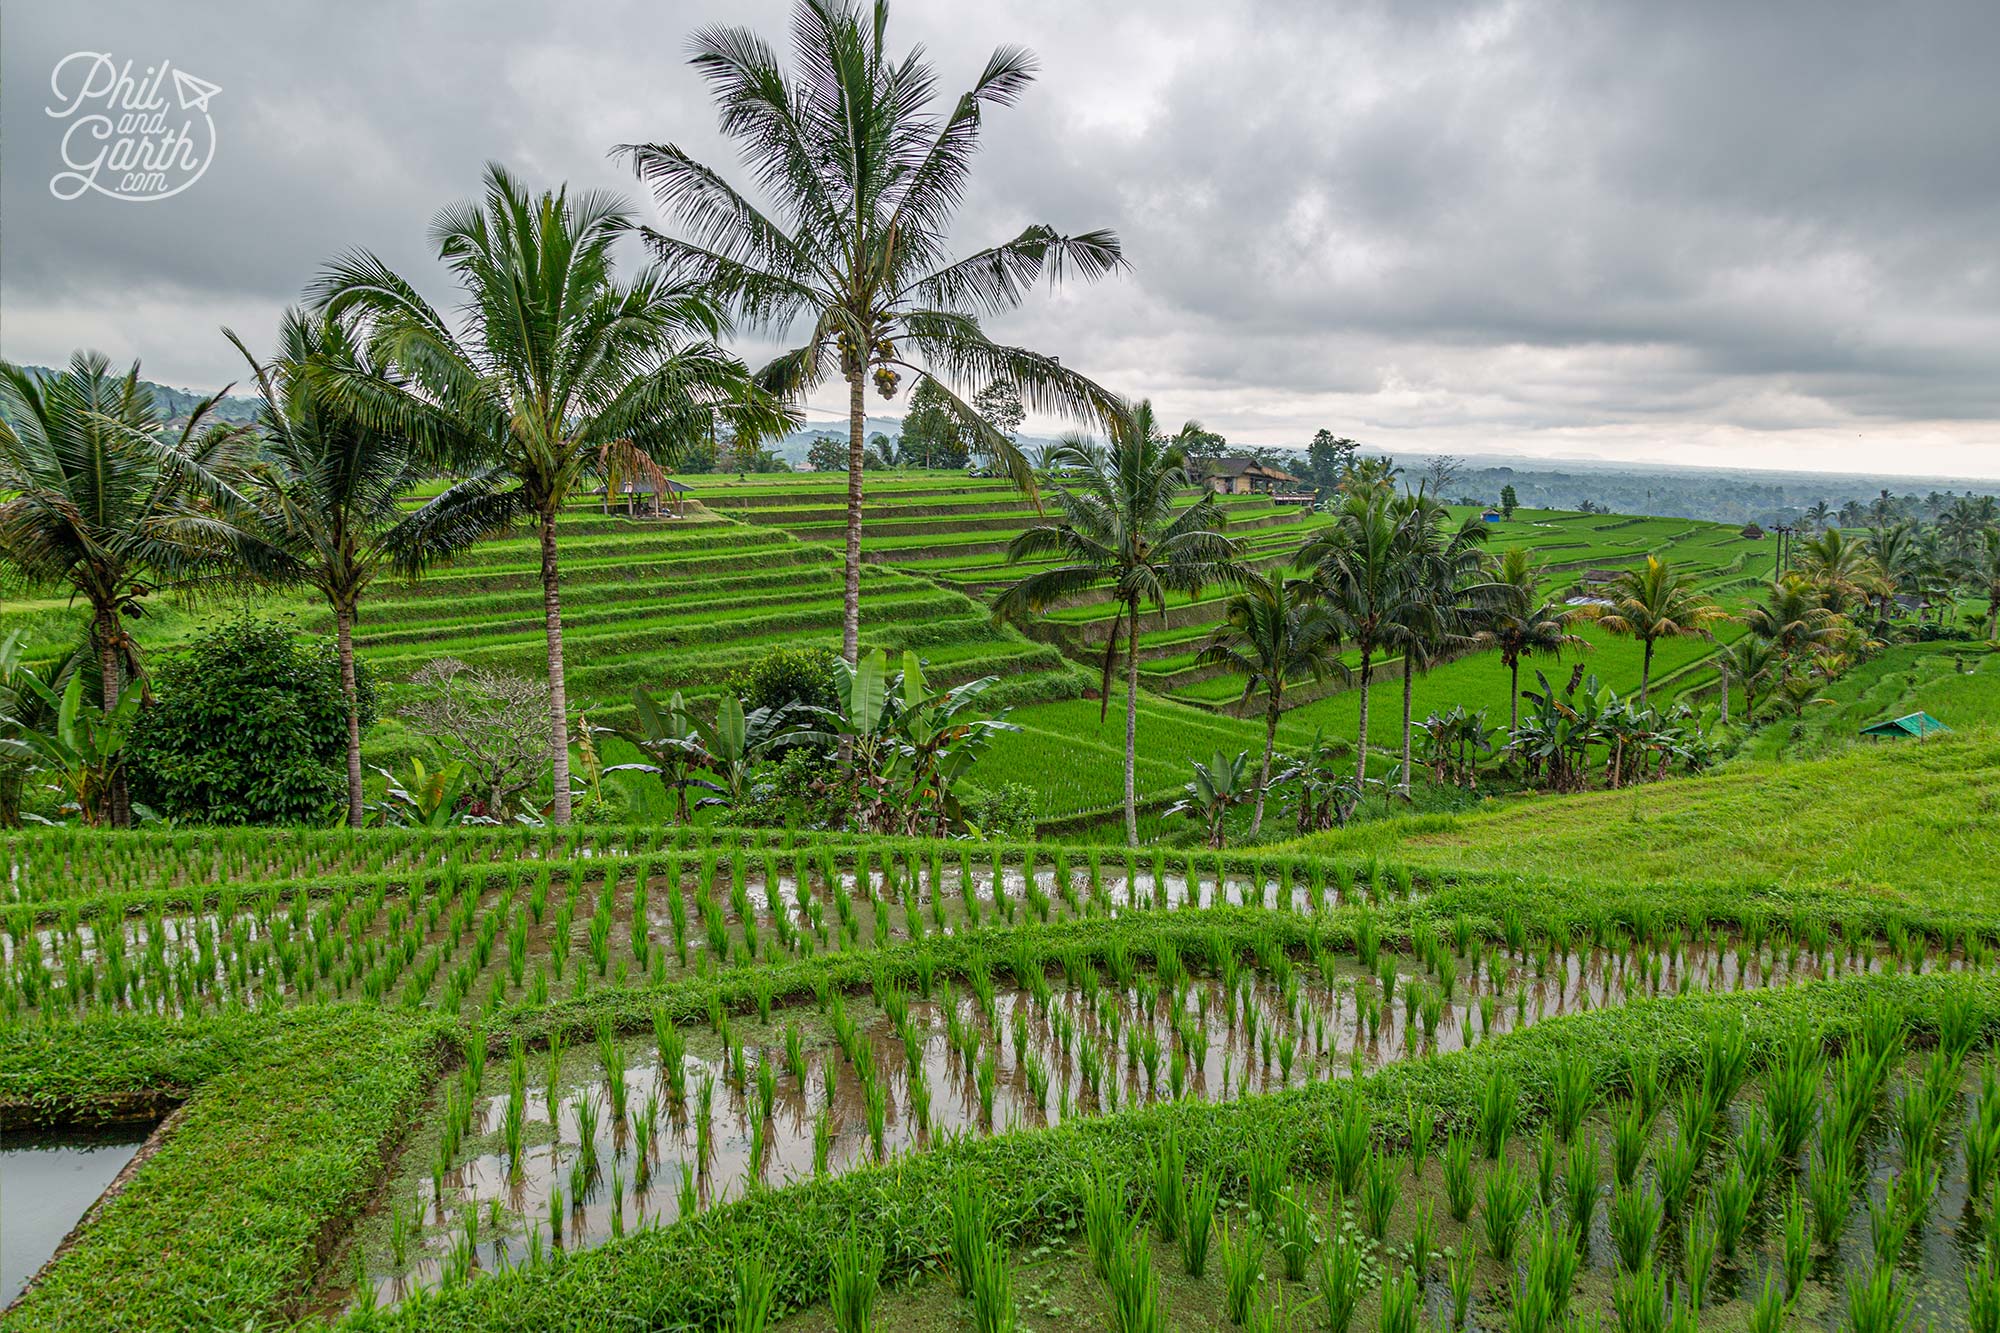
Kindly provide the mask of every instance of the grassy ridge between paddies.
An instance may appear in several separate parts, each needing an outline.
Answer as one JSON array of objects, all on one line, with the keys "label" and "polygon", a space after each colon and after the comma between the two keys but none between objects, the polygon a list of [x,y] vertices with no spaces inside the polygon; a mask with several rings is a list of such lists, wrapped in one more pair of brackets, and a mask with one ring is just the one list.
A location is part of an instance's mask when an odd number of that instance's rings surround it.
[{"label": "grassy ridge between paddies", "polygon": [[1018,1249],[1049,1241],[1080,1226],[1084,1180],[1093,1171],[1104,1171],[1134,1205],[1143,1205],[1146,1154],[1171,1125],[1194,1172],[1215,1168],[1227,1195],[1239,1194],[1254,1153],[1275,1153],[1293,1175],[1325,1176],[1331,1169],[1336,1114],[1347,1097],[1359,1095],[1376,1141],[1400,1147],[1406,1108],[1413,1100],[1433,1109],[1440,1132],[1474,1123],[1479,1093],[1496,1073],[1510,1077],[1524,1094],[1524,1125],[1535,1125],[1546,1107],[1553,1070],[1565,1059],[1585,1062],[1601,1094],[1614,1083],[1628,1054],[1655,1055],[1670,1081],[1696,1070],[1705,1033],[1719,1020],[1744,1024],[1756,1069],[1801,1024],[1815,1024],[1834,1047],[1858,1031],[1866,1007],[1890,1007],[1921,1037],[1935,1032],[1946,1003],[1964,1006],[1981,1032],[2000,1024],[2000,990],[1990,978],[1935,975],[1809,982],[1782,991],[1677,997],[1559,1018],[1459,1053],[1392,1066],[1354,1084],[1335,1082],[1223,1104],[1173,1103],[1048,1129],[961,1140],[887,1165],[761,1194],[564,1259],[543,1273],[501,1273],[435,1297],[349,1319],[350,1327],[416,1330],[494,1330],[581,1327],[720,1328],[730,1324],[737,1271],[754,1255],[776,1274],[776,1311],[802,1308],[825,1300],[834,1244],[856,1233],[882,1244],[885,1283],[905,1281],[941,1268],[950,1243],[951,1189],[965,1175],[974,1178],[992,1231]]},{"label": "grassy ridge between paddies", "polygon": [[1835,887],[1911,905],[1957,902],[1970,912],[2000,913],[2000,733],[1987,729],[1968,734],[1866,746],[1827,761],[1744,763],[1712,775],[1560,797],[1521,796],[1474,813],[1375,822],[1290,843],[1301,851],[1344,858],[1382,856],[1437,872],[1476,870],[1554,876],[1612,885],[1687,880]]},{"label": "grassy ridge between paddies", "polygon": [[0,1099],[9,1119],[73,1121],[141,1102],[187,1099],[158,1149],[9,1313],[4,1326],[13,1329],[193,1329],[268,1325],[298,1317],[323,1259],[358,1216],[401,1134],[437,1075],[444,1020],[346,1006],[309,1009],[281,1017],[235,1014],[181,1024],[130,1016],[44,1030],[17,1029],[0,1036]]},{"label": "grassy ridge between paddies", "polygon": [[[177,1023],[130,1017],[0,1034],[0,1101],[44,1119],[74,1118],[133,1097],[186,1098],[187,1113],[165,1146],[106,1207],[9,1320],[9,1328],[138,1329],[252,1325],[289,1317],[310,1303],[316,1285],[345,1271],[332,1243],[367,1203],[392,1148],[437,1076],[464,1019],[349,1004],[311,1007],[286,1016],[229,1013]],[[654,988],[612,988],[546,1005],[498,1009],[485,1021],[490,1050],[518,1035],[539,1047],[554,1029],[586,1042],[601,1020],[626,1033],[646,1032],[656,1009],[699,1023],[715,998],[741,1013],[761,1002],[803,1002],[825,987],[860,988],[885,975],[906,985],[962,974],[974,953],[1002,971],[1054,964],[1076,949],[1101,962],[1114,940],[1129,957],[1151,960],[1168,940],[1185,959],[1204,957],[1218,937],[1241,955],[1272,946],[1300,954],[1314,938],[1327,949],[1351,950],[1364,913],[1391,946],[1464,915],[1482,940],[1646,922],[1654,929],[1775,919],[1834,921],[1845,939],[1871,937],[1892,921],[1947,941],[1992,925],[1941,896],[1936,911],[1908,910],[1844,892],[1685,887],[1664,901],[1654,887],[1615,893],[1494,876],[1470,877],[1412,896],[1409,877],[1372,868],[1388,900],[1308,916],[1265,907],[1149,910],[937,937],[871,950],[735,968]],[[615,1246],[523,1288],[479,1285],[442,1306],[413,1307],[396,1318],[487,1326],[499,1298],[552,1325],[603,1326],[633,1293],[596,1312],[597,1284],[656,1262],[668,1265],[645,1284],[702,1324],[730,1285],[733,1260],[752,1239],[795,1235],[768,1227],[769,1200]],[[936,1195],[911,1203],[894,1197],[911,1180],[934,1192],[944,1172],[966,1161],[1004,1167],[1023,1155],[1075,1165],[1077,1146],[1126,1143],[1159,1122],[1123,1116],[1090,1127],[955,1146],[937,1160],[917,1156],[842,1184],[786,1192],[810,1219],[827,1200],[862,1200],[884,1219],[929,1217]],[[1292,1103],[1271,1112],[1249,1102],[1204,1121],[1226,1140],[1245,1127],[1295,1120]],[[930,1264],[937,1250],[928,1241],[891,1250],[908,1271]],[[1269,872],[1283,857],[1228,858]],[[810,1299],[819,1287],[802,1279],[792,1299]],[[1285,860],[1299,875],[1327,863]],[[1054,1197],[1043,1189],[1018,1198],[1019,1205]],[[1035,1224],[1066,1225],[1063,1208]]]}]

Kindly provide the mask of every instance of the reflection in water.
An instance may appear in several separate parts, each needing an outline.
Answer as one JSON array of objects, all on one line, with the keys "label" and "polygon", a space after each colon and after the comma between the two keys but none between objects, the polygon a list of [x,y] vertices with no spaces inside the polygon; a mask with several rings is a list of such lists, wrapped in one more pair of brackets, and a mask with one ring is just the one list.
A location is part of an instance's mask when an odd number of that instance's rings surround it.
[{"label": "reflection in water", "polygon": [[[1817,976],[1840,959],[1790,950],[1741,951],[1721,936],[1647,951],[1609,948],[1567,953],[1435,948],[1431,968],[1384,950],[1370,969],[1345,954],[1302,965],[1274,950],[1261,966],[1226,958],[1218,976],[1207,958],[1140,970],[1123,959],[1073,963],[1029,990],[976,976],[922,998],[892,994],[775,1011],[769,1024],[725,1017],[723,1030],[687,1034],[677,1080],[664,1072],[652,1042],[614,1046],[625,1113],[601,1050],[573,1051],[564,1062],[552,1132],[546,1077],[524,1076],[515,1095],[505,1068],[491,1069],[471,1112],[465,1150],[388,1207],[392,1254],[370,1274],[378,1301],[470,1272],[532,1261],[556,1246],[588,1246],[641,1226],[668,1224],[688,1209],[924,1147],[937,1135],[1030,1128],[1178,1096],[1224,1101],[1369,1069],[1412,1053],[1451,1050],[1558,1015],[1652,995],[1753,988]],[[510,1101],[518,1106],[520,1162],[513,1170],[506,1147]]]},{"label": "reflection in water", "polygon": [[0,1135],[0,1271],[0,1308],[11,1302],[141,1146],[152,1129],[147,1123],[92,1130]]}]

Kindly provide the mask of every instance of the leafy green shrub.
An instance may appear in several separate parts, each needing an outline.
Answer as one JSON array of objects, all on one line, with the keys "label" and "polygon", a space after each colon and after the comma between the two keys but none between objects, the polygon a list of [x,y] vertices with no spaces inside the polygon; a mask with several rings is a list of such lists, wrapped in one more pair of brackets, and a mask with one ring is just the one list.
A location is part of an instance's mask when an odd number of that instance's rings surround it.
[{"label": "leafy green shrub", "polygon": [[[144,709],[131,740],[130,770],[134,798],[167,817],[216,824],[262,824],[317,821],[345,798],[346,711],[335,645],[329,640],[302,637],[277,622],[242,618],[210,629],[160,665],[153,678],[154,701]],[[374,692],[360,663],[356,667],[363,727],[374,719]]]},{"label": "leafy green shrub", "polygon": [[746,713],[760,707],[779,708],[793,703],[832,709],[839,706],[837,655],[830,647],[784,647],[773,649],[748,666],[730,674],[725,687],[742,698]]},{"label": "leafy green shrub", "polygon": [[1005,781],[993,790],[981,792],[966,810],[966,819],[990,841],[1013,842],[1032,840],[1034,834],[1034,816],[1039,804],[1039,794],[1029,785]]}]

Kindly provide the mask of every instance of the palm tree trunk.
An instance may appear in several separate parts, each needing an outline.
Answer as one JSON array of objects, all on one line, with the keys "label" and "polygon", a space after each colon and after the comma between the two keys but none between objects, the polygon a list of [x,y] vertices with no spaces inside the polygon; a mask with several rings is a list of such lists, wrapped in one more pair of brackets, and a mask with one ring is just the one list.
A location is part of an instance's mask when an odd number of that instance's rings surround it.
[{"label": "palm tree trunk", "polygon": [[2000,584],[1995,584],[1989,591],[1989,610],[1986,618],[1984,638],[1990,641],[1996,637],[1996,629],[2000,629]]},{"label": "palm tree trunk", "polygon": [[1135,848],[1139,845],[1136,815],[1135,765],[1136,761],[1136,701],[1138,681],[1137,634],[1138,602],[1134,600],[1128,604],[1129,622],[1127,644],[1127,689],[1124,767],[1124,803],[1128,847]]},{"label": "palm tree trunk", "polygon": [[[121,662],[122,630],[121,617],[115,606],[105,606],[97,614],[97,634],[100,659],[102,708],[107,717],[117,708],[121,695],[122,673]],[[107,794],[110,807],[108,813],[110,825],[121,828],[130,826],[130,803],[129,790],[121,767],[113,778],[111,789]]]},{"label": "palm tree trunk", "polygon": [[1731,686],[1728,667],[1720,667],[1719,671],[1721,690],[1721,701],[1720,724],[1726,728],[1729,724],[1730,718],[1729,713],[1731,698]]},{"label": "palm tree trunk", "polygon": [[1644,641],[1644,652],[1642,664],[1642,677],[1639,698],[1639,707],[1643,712],[1647,705],[1650,670],[1656,640],[1649,638]]},{"label": "palm tree trunk", "polygon": [[551,745],[553,793],[552,822],[559,825],[569,824],[572,815],[570,791],[570,763],[566,714],[567,702],[563,657],[562,633],[554,509],[550,508],[540,516],[539,529],[542,580],[544,592],[552,735]]},{"label": "palm tree trunk", "polygon": [[1282,683],[1272,688],[1266,710],[1266,739],[1250,834],[1253,838],[1258,835],[1265,810],[1267,794],[1271,778],[1276,735],[1281,709]]},{"label": "palm tree trunk", "polygon": [[851,667],[858,662],[858,639],[863,487],[865,402],[863,372],[858,368],[849,375],[849,424],[848,479],[845,542],[842,656]]},{"label": "palm tree trunk", "polygon": [[1361,660],[1360,678],[1356,781],[1357,799],[1364,788],[1368,750],[1370,687],[1372,672],[1372,645],[1363,648]]},{"label": "palm tree trunk", "polygon": [[348,822],[352,828],[362,828],[364,821],[361,751],[361,733],[358,709],[358,694],[352,636],[355,610],[350,606],[336,605],[337,643],[343,693],[346,707],[347,737]]},{"label": "palm tree trunk", "polygon": [[1411,736],[1413,700],[1414,645],[1407,645],[1404,654],[1402,685],[1402,719],[1401,776],[1400,789],[1406,796],[1411,788],[1412,744]]},{"label": "palm tree trunk", "polygon": [[1510,676],[1510,719],[1509,740],[1513,739],[1519,728],[1519,661],[1518,657],[1509,662]]}]

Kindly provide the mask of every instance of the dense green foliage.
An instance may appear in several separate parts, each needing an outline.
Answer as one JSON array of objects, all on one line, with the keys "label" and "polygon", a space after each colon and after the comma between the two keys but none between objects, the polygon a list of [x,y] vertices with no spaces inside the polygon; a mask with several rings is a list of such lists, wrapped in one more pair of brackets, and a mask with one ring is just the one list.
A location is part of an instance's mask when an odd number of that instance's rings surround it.
[{"label": "dense green foliage", "polygon": [[[165,659],[153,673],[154,700],[143,710],[131,742],[134,798],[173,819],[223,824],[318,822],[345,793],[346,707],[334,645],[324,639],[304,640],[280,622],[245,618],[221,623]],[[366,669],[359,673],[359,701],[364,724],[374,721],[373,689]]]}]

